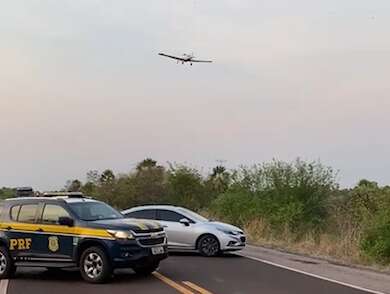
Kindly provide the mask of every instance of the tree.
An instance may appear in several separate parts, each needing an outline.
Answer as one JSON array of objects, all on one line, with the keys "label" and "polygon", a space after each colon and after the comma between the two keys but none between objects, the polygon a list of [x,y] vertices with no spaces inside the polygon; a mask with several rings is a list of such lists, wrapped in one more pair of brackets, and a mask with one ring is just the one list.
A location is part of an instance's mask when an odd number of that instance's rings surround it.
[{"label": "tree", "polygon": [[97,188],[97,186],[92,182],[88,182],[86,183],[82,186],[81,191],[86,195],[91,196],[95,196]]},{"label": "tree", "polygon": [[93,183],[93,184],[97,185],[99,181],[100,177],[100,175],[98,171],[96,170],[89,170],[91,171],[87,172],[87,182]]},{"label": "tree", "polygon": [[166,171],[163,166],[157,165],[157,161],[150,158],[147,158],[139,163],[136,168],[136,172],[133,179],[134,180],[135,194],[135,202],[138,204],[151,204],[162,203],[166,196],[165,181],[166,175]]},{"label": "tree", "polygon": [[102,200],[112,205],[115,203],[116,194],[114,193],[116,181],[115,180],[115,176],[112,170],[108,169],[106,169],[101,175],[99,179],[99,182],[97,191],[98,195],[97,197]]},{"label": "tree", "polygon": [[66,187],[65,187],[68,192],[80,192],[81,190],[82,184],[80,180],[76,179],[72,181],[68,181]]},{"label": "tree", "polygon": [[135,183],[134,176],[130,175],[119,175],[117,178],[116,183],[114,189],[114,193],[115,197],[113,205],[118,208],[123,209],[128,208],[132,206],[137,205],[137,194]]},{"label": "tree", "polygon": [[384,190],[379,187],[378,183],[364,179],[360,180],[356,187],[351,190],[349,194],[349,207],[351,208],[350,212],[359,222],[366,218],[370,218],[376,214],[380,205],[381,198],[384,194]]},{"label": "tree", "polygon": [[205,207],[211,202],[210,195],[208,192],[201,175],[196,169],[184,166],[184,165],[171,166],[168,175],[168,198],[172,204],[174,204],[197,210]]},{"label": "tree", "polygon": [[154,160],[150,158],[147,158],[145,159],[139,163],[138,163],[136,168],[138,172],[140,172],[146,169],[149,169],[157,167],[157,161]]},{"label": "tree", "polygon": [[115,181],[115,176],[112,170],[108,169],[101,174],[101,175],[99,180],[100,184],[104,185],[111,184]]},{"label": "tree", "polygon": [[207,184],[211,191],[212,192],[217,195],[224,193],[229,187],[231,179],[231,176],[224,166],[219,165],[215,167],[214,167],[211,174],[207,180]]}]

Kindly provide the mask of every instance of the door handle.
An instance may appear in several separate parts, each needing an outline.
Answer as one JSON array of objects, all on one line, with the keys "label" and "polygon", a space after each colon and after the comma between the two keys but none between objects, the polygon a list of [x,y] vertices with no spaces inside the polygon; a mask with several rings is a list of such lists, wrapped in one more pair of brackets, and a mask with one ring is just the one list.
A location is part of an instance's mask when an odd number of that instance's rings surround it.
[{"label": "door handle", "polygon": [[44,229],[40,228],[35,231],[37,232],[43,232],[43,230]]}]

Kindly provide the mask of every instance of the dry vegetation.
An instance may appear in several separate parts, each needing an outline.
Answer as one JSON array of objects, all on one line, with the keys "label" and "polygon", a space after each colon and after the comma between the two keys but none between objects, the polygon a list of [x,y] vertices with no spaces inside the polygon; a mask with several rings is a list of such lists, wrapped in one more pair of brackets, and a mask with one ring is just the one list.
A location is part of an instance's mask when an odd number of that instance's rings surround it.
[{"label": "dry vegetation", "polygon": [[307,233],[299,239],[296,238],[296,235],[287,228],[280,234],[274,235],[269,225],[265,221],[258,219],[250,222],[244,226],[245,229],[248,235],[249,241],[253,244],[284,250],[291,252],[324,258],[337,262],[345,264],[361,264],[365,265],[369,264],[368,260],[362,255],[358,245],[360,240],[355,234],[347,233],[338,237],[330,233],[322,233],[318,235],[311,233]]},{"label": "dry vegetation", "polygon": [[[167,169],[151,159],[147,159],[139,163],[137,167],[126,174],[115,175],[110,169],[102,172],[92,171],[87,174],[87,181],[83,183],[79,180],[69,181],[65,188],[70,191],[82,191],[86,194],[102,200],[120,209],[143,204],[173,204],[204,212],[213,217],[245,228],[252,243],[270,246],[299,253],[330,258],[338,262],[380,266],[384,268],[390,264],[390,186],[381,187],[376,183],[362,179],[353,189],[340,189],[336,180],[336,172],[318,162],[304,162],[299,159],[293,162],[283,162],[277,161],[228,171],[222,166],[217,166],[206,176],[194,168],[183,165],[170,165]],[[0,189],[0,197],[10,194],[11,189]]]}]

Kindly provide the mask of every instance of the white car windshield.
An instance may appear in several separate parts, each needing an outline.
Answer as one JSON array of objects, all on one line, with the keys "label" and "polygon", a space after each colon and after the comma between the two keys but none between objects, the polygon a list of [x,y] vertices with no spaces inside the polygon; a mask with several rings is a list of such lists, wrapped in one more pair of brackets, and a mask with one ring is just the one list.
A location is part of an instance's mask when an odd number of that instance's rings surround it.
[{"label": "white car windshield", "polygon": [[199,222],[207,222],[210,221],[206,218],[190,210],[183,208],[179,208],[178,211],[187,216],[194,221]]}]

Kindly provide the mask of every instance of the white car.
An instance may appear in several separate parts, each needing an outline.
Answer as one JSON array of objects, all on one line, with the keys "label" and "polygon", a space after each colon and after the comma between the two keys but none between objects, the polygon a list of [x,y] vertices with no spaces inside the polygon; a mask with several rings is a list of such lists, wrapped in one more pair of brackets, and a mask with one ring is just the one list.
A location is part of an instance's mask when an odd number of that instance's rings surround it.
[{"label": "white car", "polygon": [[172,251],[180,251],[187,250],[192,251],[196,250],[205,256],[215,256],[222,252],[241,250],[245,247],[246,241],[246,237],[244,233],[240,228],[224,223],[209,220],[198,214],[185,208],[175,206],[163,205],[149,205],[136,207],[122,211],[126,218],[130,218],[156,220],[161,223],[167,233],[168,243],[168,248]]}]

